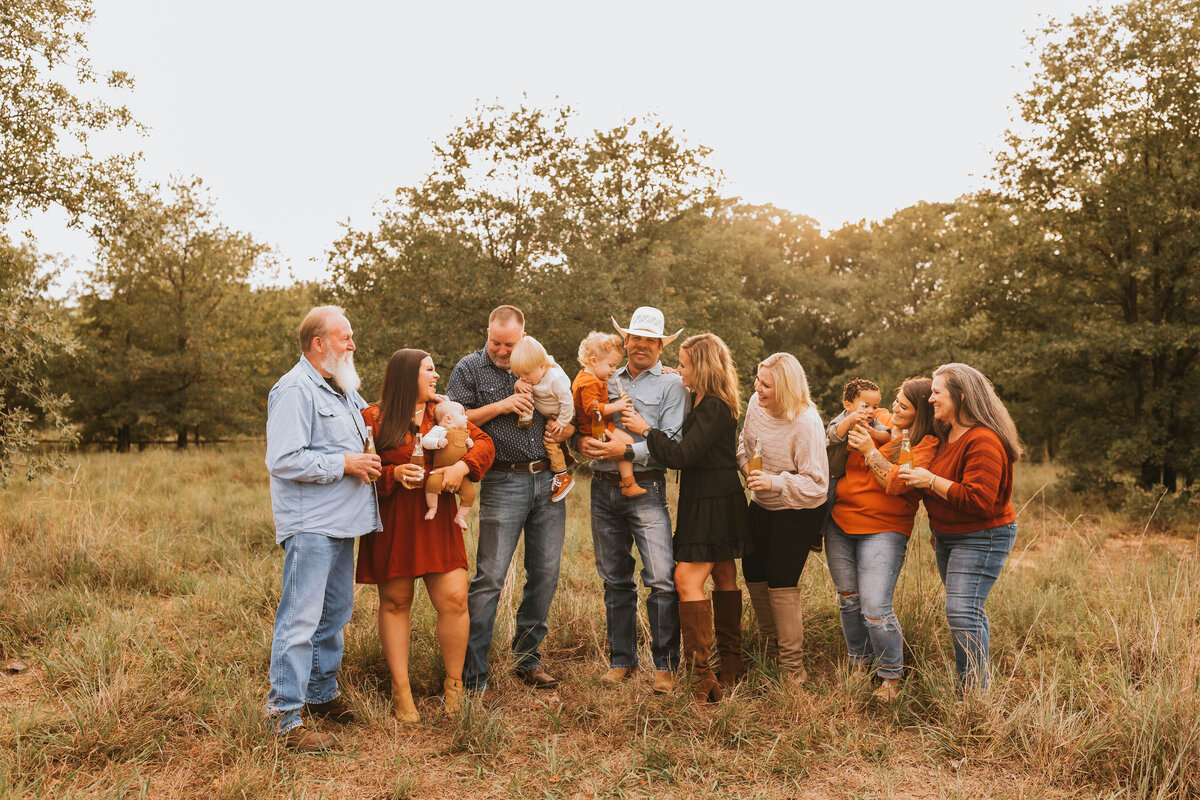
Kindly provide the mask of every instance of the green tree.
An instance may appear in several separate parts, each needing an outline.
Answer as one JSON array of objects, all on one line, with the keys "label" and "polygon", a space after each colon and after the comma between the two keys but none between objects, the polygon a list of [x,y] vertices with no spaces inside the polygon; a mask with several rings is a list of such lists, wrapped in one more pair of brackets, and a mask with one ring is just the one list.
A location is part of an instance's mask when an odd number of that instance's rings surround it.
[{"label": "green tree", "polygon": [[691,268],[677,258],[682,217],[712,200],[719,177],[705,162],[708,150],[690,145],[654,118],[627,121],[611,130],[575,135],[570,109],[542,110],[482,107],[435,147],[435,167],[420,186],[399,188],[394,199],[380,206],[374,230],[350,230],[331,251],[333,274],[327,297],[349,308],[369,391],[384,361],[396,347],[419,346],[431,351],[440,365],[447,366],[482,344],[487,312],[498,303],[515,303],[530,313],[530,330],[561,358],[568,361],[586,331],[606,325],[609,313],[627,313],[642,302],[668,307],[675,282],[665,280],[666,270]]},{"label": "green tree", "polygon": [[0,484],[21,471],[31,480],[56,462],[54,458],[35,450],[34,424],[49,425],[65,443],[73,441],[73,433],[64,415],[67,398],[53,387],[48,377],[51,365],[72,352],[75,345],[55,304],[46,299],[45,294],[53,273],[29,243],[18,245],[0,236],[0,360],[6,366],[0,378]]},{"label": "green tree", "polygon": [[134,438],[152,432],[171,432],[179,448],[186,447],[190,431],[195,438],[237,430],[248,424],[248,381],[255,371],[256,349],[263,345],[244,338],[247,320],[255,318],[255,296],[249,284],[265,271],[268,249],[245,234],[230,230],[217,220],[215,209],[198,179],[171,182],[163,197],[140,192],[102,228],[98,263],[80,303],[79,332],[88,349],[77,373],[78,414],[86,437],[116,437],[119,449],[127,449]]},{"label": "green tree", "polygon": [[84,93],[101,85],[113,88],[131,88],[133,80],[124,72],[96,73],[87,58],[85,33],[93,14],[90,0],[7,0],[0,8],[0,225],[33,210],[61,207],[75,223],[85,214],[103,214],[119,191],[130,185],[135,155],[117,155],[100,158],[90,151],[90,137],[97,132],[136,126],[126,107],[87,97]]},{"label": "green tree", "polygon": [[[1040,69],[1030,89],[1019,98],[1020,124],[999,159],[999,176],[1022,221],[1042,232],[1047,245],[1027,253],[1033,258],[1020,272],[1028,325],[1016,337],[1031,365],[1024,378],[1044,395],[1043,407],[1071,405],[1071,415],[1060,415],[1062,447],[1084,483],[1131,473],[1141,486],[1175,488],[1178,478],[1191,482],[1200,466],[1200,429],[1195,424],[1200,348],[1200,105],[1200,4],[1194,0],[1134,0],[1110,10],[1098,9],[1045,29],[1038,39]],[[997,344],[1011,350],[1012,337]]]}]

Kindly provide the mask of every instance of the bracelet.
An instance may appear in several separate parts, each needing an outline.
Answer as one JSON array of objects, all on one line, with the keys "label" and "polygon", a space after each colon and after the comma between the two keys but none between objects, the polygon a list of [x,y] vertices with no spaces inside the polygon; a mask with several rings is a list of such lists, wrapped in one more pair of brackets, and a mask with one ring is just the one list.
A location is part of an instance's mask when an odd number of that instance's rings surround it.
[{"label": "bracelet", "polygon": [[934,487],[934,483],[937,476],[931,474],[931,477],[928,489],[932,492],[936,493]]}]

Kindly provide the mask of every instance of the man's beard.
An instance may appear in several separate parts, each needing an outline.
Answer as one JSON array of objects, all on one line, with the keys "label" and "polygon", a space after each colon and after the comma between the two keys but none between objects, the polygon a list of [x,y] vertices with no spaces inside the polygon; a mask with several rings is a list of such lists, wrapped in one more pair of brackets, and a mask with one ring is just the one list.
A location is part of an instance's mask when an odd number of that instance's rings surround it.
[{"label": "man's beard", "polygon": [[331,374],[336,384],[346,393],[356,391],[362,383],[353,364],[353,351],[347,350],[340,356],[331,352],[327,354],[322,365],[325,370]]}]

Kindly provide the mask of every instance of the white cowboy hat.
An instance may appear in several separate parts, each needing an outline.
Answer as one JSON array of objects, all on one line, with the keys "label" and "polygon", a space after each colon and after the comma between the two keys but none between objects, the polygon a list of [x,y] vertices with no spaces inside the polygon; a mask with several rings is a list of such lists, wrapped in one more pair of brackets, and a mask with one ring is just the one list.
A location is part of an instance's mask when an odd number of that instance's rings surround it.
[{"label": "white cowboy hat", "polygon": [[634,311],[628,328],[622,328],[613,316],[612,318],[613,326],[623,335],[630,335],[661,339],[664,346],[676,339],[682,332],[683,328],[670,335],[664,335],[665,322],[663,313],[655,307],[644,306],[638,308]]}]

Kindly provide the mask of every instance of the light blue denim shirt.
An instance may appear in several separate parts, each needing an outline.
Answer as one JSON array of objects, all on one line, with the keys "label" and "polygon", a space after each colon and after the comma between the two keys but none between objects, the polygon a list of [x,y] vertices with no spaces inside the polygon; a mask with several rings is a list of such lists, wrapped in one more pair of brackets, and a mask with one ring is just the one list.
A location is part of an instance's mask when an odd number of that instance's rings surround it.
[{"label": "light blue denim shirt", "polygon": [[382,528],[374,487],[357,477],[344,475],[344,454],[362,452],[367,428],[360,412],[367,404],[356,391],[344,397],[335,392],[307,359],[302,356],[299,363],[278,381],[269,393],[268,404],[266,464],[269,474],[277,544],[297,533],[315,533],[336,538],[356,537]]},{"label": "light blue denim shirt", "polygon": [[[621,367],[608,381],[608,387],[610,400],[618,399],[622,387],[631,398],[635,409],[651,427],[659,429],[678,442],[690,399],[690,393],[683,387],[680,375],[665,373],[660,362],[656,362],[653,366],[633,377],[629,374],[627,365]],[[663,465],[651,460],[647,444],[641,436],[629,433],[633,439],[634,465],[640,470],[664,470]],[[591,463],[594,471],[617,471],[617,461],[596,460]],[[619,414],[613,414],[613,421],[616,426],[621,427]]]}]

